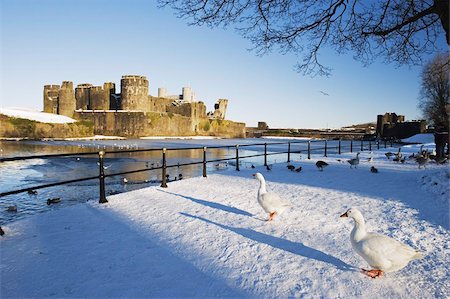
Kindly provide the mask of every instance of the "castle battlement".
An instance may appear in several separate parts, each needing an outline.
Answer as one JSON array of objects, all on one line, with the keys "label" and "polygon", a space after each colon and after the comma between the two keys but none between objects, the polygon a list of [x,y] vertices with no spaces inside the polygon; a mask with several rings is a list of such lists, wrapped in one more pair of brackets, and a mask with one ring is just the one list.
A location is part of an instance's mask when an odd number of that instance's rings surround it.
[{"label": "castle battlement", "polygon": [[215,106],[215,110],[207,115],[205,105],[201,102],[197,101],[191,87],[183,87],[181,94],[173,96],[168,96],[166,88],[158,88],[158,97],[149,96],[149,82],[146,76],[136,75],[122,75],[121,80],[120,93],[116,93],[116,86],[114,82],[106,82],[101,86],[94,86],[90,83],[84,83],[78,84],[74,90],[72,81],[63,81],[61,85],[44,85],[44,111],[46,112],[72,116],[74,111],[92,110],[136,111],[166,113],[174,113],[193,118],[205,118],[224,119],[228,101],[224,99],[219,100]]}]

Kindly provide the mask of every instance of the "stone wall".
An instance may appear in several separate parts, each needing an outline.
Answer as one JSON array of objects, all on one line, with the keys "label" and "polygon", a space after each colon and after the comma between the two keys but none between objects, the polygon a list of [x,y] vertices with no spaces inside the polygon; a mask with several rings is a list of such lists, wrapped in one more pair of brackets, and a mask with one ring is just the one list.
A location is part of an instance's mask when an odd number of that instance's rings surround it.
[{"label": "stone wall", "polygon": [[89,112],[77,111],[74,116],[77,119],[94,123],[94,134],[129,137],[128,138],[147,136],[192,136],[196,135],[207,136],[219,136],[229,138],[241,138],[245,137],[245,124],[222,120],[213,120],[205,118],[198,119],[184,116],[172,113],[156,112],[126,112],[122,111],[116,112],[112,111],[98,112]]}]

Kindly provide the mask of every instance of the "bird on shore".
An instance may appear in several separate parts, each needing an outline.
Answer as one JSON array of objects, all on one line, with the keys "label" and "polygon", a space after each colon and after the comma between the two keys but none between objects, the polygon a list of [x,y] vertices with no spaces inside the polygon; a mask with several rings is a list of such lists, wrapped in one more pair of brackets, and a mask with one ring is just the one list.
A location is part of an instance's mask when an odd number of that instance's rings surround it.
[{"label": "bird on shore", "polygon": [[346,161],[350,164],[350,168],[352,168],[353,165],[355,169],[356,167],[359,163],[359,157],[360,153],[358,152],[356,156],[357,157]]},{"label": "bird on shore", "polygon": [[269,217],[267,221],[271,221],[277,215],[279,215],[284,212],[288,208],[292,205],[285,201],[276,193],[267,191],[265,179],[261,173],[256,173],[252,175],[261,183],[258,190],[257,198],[258,202],[264,210],[265,212],[269,213]]},{"label": "bird on shore", "polygon": [[378,173],[378,169],[373,166],[370,168],[370,171],[373,173]]},{"label": "bird on shore", "polygon": [[287,167],[289,170],[294,171],[295,170],[295,166],[291,164],[288,164]]},{"label": "bird on shore", "polygon": [[317,161],[315,165],[316,165],[317,168],[321,171],[323,171],[324,168],[329,165],[329,164],[323,161],[319,160],[320,161]]},{"label": "bird on shore", "polygon": [[58,197],[56,198],[51,198],[47,200],[47,205],[55,204],[60,202],[62,200]]},{"label": "bird on shore", "polygon": [[416,157],[416,162],[417,162],[419,166],[418,165],[419,169],[420,169],[422,165],[425,169],[427,167],[425,166],[428,162],[429,159],[427,154],[424,155],[426,156],[420,156]]},{"label": "bird on shore", "polygon": [[395,155],[395,159],[394,157],[393,161],[397,162],[401,162],[400,161],[402,157],[402,154],[400,153],[401,149],[402,148],[399,148],[397,153],[393,155]]},{"label": "bird on shore", "polygon": [[354,219],[354,226],[350,235],[350,239],[352,247],[373,269],[369,270],[361,269],[362,273],[372,278],[381,277],[384,272],[391,272],[399,270],[405,267],[410,261],[424,257],[420,252],[394,239],[387,236],[366,231],[364,218],[361,212],[355,208],[351,208],[339,217],[348,217]]},{"label": "bird on shore", "polygon": [[385,152],[385,156],[390,160],[391,157],[395,155],[395,154],[391,152],[387,152],[386,154]]},{"label": "bird on shore", "polygon": [[254,169],[256,167],[252,164],[251,163],[251,168]]},{"label": "bird on shore", "polygon": [[301,172],[302,168],[300,165],[299,167],[295,169],[295,172]]},{"label": "bird on shore", "polygon": [[13,206],[8,206],[7,209],[8,212],[17,212],[17,206],[15,205],[11,205]]},{"label": "bird on shore", "polygon": [[267,172],[268,171],[271,171],[272,169],[272,165],[268,164],[266,167]]},{"label": "bird on shore", "polygon": [[125,177],[124,176],[122,180],[124,184],[127,184],[128,183],[128,179]]},{"label": "bird on shore", "polygon": [[30,195],[37,195],[38,192],[35,190],[29,190],[26,192]]}]

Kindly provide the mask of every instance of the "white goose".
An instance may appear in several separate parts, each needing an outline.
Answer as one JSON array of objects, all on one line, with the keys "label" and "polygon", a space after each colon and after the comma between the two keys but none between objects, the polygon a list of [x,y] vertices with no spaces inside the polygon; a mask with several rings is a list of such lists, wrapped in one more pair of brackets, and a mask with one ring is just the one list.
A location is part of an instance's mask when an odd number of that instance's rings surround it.
[{"label": "white goose", "polygon": [[421,253],[410,247],[401,243],[396,240],[386,236],[366,231],[365,222],[363,216],[360,211],[355,208],[351,208],[339,217],[349,217],[354,219],[355,225],[350,234],[350,238],[353,249],[362,257],[366,260],[369,265],[375,269],[369,270],[361,269],[362,273],[374,278],[382,276],[383,272],[390,272],[402,269],[411,261],[415,259],[419,259],[423,257]]},{"label": "white goose", "polygon": [[269,219],[266,221],[272,221],[275,216],[280,214],[292,205],[281,199],[279,195],[273,192],[267,192],[265,179],[261,173],[256,173],[252,175],[259,180],[260,184],[257,197],[258,202],[264,210],[265,212],[269,213]]}]

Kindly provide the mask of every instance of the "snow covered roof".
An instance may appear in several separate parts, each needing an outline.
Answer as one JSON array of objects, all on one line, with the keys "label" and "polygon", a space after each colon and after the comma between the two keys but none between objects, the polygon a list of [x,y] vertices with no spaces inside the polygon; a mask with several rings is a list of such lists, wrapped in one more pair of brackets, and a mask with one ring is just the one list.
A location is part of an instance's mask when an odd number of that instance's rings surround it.
[{"label": "snow covered roof", "polygon": [[6,115],[12,117],[26,119],[46,123],[72,123],[76,122],[76,120],[66,116],[49,113],[41,112],[36,110],[24,108],[17,108],[0,108],[0,114]]}]

